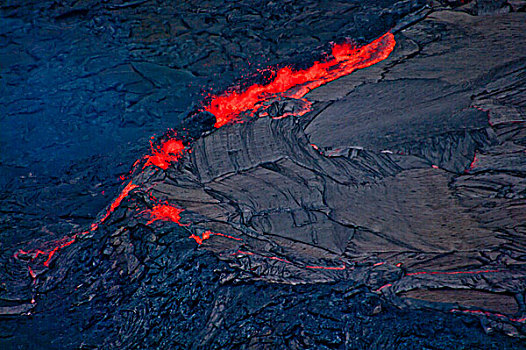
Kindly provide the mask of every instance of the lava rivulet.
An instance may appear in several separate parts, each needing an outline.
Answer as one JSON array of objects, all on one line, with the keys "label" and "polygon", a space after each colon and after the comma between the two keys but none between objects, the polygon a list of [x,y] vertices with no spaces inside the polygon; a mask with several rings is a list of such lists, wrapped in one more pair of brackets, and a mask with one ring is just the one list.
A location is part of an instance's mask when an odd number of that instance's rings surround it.
[{"label": "lava rivulet", "polygon": [[489,317],[493,317],[506,319],[513,322],[524,323],[526,323],[526,317],[514,318],[503,314],[497,313],[493,313],[486,311],[482,310],[456,309],[451,309],[450,312],[457,313],[461,313],[475,315],[480,315]]},{"label": "lava rivulet", "polygon": [[130,192],[134,189],[138,187],[138,185],[134,184],[133,183],[131,180],[119,195],[110,206],[109,210],[107,211],[105,215],[100,221],[100,223],[103,223],[109,216],[121,203],[124,198],[127,197]]},{"label": "lava rivulet", "polygon": [[213,235],[225,237],[231,239],[238,241],[240,241],[243,239],[235,237],[220,233],[215,233],[208,230],[202,233],[201,238],[197,235],[193,234],[188,237],[194,239],[198,245],[202,244],[204,240],[208,239]]},{"label": "lava rivulet", "polygon": [[[366,68],[387,58],[393,50],[395,45],[394,35],[390,31],[369,44],[362,46],[346,43],[333,45],[331,53],[332,57],[322,62],[318,61],[314,62],[311,67],[303,70],[294,70],[288,66],[275,71],[271,82],[264,85],[254,84],[241,92],[228,91],[218,96],[212,96],[202,110],[212,113],[216,117],[215,128],[219,128],[235,120],[243,112],[250,111],[255,112],[259,109],[265,108],[265,102],[277,97],[300,99],[314,89],[334,80],[349,74],[358,69]],[[43,265],[48,266],[55,253],[75,242],[78,236],[95,231],[101,224],[105,222],[131,191],[142,187],[130,181],[112,203],[102,218],[92,224],[89,230],[78,233],[63,239],[52,250],[42,250],[20,251],[14,256],[25,255],[30,256],[32,261],[41,255],[48,257]],[[175,134],[163,141],[160,145],[155,147],[151,140],[151,154],[144,157],[143,169],[154,166],[167,171],[171,163],[179,161],[186,149],[182,139]],[[148,225],[158,220],[171,221],[183,226],[191,225],[180,223],[180,214],[185,210],[166,203],[156,205],[148,211],[151,216]],[[201,237],[194,235],[189,236],[199,244],[212,235],[222,236],[236,240],[241,239],[223,234],[206,231]],[[305,101],[305,109],[292,113],[288,112],[280,117],[293,115],[300,116],[309,111],[311,105],[310,101]],[[320,269],[343,270],[346,266],[340,267],[306,266],[312,269]],[[30,268],[30,275],[34,278],[34,272]],[[186,140],[186,146],[191,147],[187,144],[193,140]],[[280,261],[289,262],[283,259],[275,258]]]},{"label": "lava rivulet", "polygon": [[[41,250],[39,249],[26,251],[22,249],[15,254],[15,259],[20,255],[25,255],[30,256],[32,261],[36,259],[40,256],[45,256],[48,258],[43,262],[44,266],[48,266],[56,252],[74,243],[78,237],[97,230],[100,224],[104,223],[114,211],[129,194],[133,190],[139,186],[130,181],[111,204],[102,218],[97,221],[92,223],[89,230],[74,234],[72,236],[66,237],[57,242],[54,248],[49,250]],[[29,268],[30,275],[34,278],[35,274],[31,268]]]},{"label": "lava rivulet", "polygon": [[406,276],[428,275],[448,275],[467,274],[474,274],[493,273],[497,273],[500,271],[496,270],[480,270],[478,271],[421,271],[417,272],[407,273]]},{"label": "lava rivulet", "polygon": [[310,68],[303,70],[294,70],[289,67],[284,67],[275,72],[272,81],[264,85],[255,84],[242,92],[231,91],[217,96],[213,96],[204,109],[216,116],[215,127],[220,127],[236,119],[240,113],[247,111],[254,111],[261,107],[262,102],[276,96],[280,95],[291,98],[299,99],[315,88],[349,74],[358,69],[366,68],[387,58],[393,50],[395,45],[394,35],[389,32],[367,45],[359,47],[348,43],[334,45],[332,49],[333,58],[323,62],[316,61]]}]

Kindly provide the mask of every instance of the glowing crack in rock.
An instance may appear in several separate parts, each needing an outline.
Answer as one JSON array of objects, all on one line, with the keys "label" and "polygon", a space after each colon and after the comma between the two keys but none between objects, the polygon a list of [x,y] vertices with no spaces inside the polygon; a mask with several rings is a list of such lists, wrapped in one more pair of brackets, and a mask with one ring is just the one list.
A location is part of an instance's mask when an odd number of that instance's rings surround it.
[{"label": "glowing crack in rock", "polygon": [[198,245],[204,244],[203,243],[203,241],[210,238],[212,236],[220,236],[238,241],[242,241],[242,239],[228,235],[220,233],[215,233],[210,231],[206,231],[202,233],[201,237],[197,236],[199,235],[192,234],[189,238],[194,239]]},{"label": "glowing crack in rock", "polygon": [[392,287],[392,284],[390,283],[388,283],[384,285],[375,290],[375,292],[379,292],[386,288]]},{"label": "glowing crack in rock", "polygon": [[[211,96],[209,103],[203,106],[203,110],[211,113],[216,117],[215,127],[219,128],[236,120],[241,113],[248,111],[254,112],[269,107],[264,103],[279,97],[301,99],[309,92],[327,83],[349,74],[358,69],[366,68],[387,58],[394,49],[396,42],[393,34],[389,32],[368,44],[363,46],[347,43],[333,45],[331,53],[332,57],[322,62],[317,60],[310,68],[302,70],[295,70],[289,67],[285,67],[273,72],[273,77],[269,83],[264,85],[254,84],[241,92],[228,91],[218,96]],[[41,255],[48,257],[43,265],[48,266],[56,252],[74,243],[78,236],[94,231],[105,222],[131,191],[141,186],[130,181],[112,203],[102,218],[91,225],[89,230],[64,238],[53,249],[45,250],[18,251],[14,256],[27,255],[33,261]],[[178,161],[188,146],[175,134],[156,147],[151,140],[151,154],[143,157],[144,161],[143,169],[153,166],[167,171],[171,164]],[[185,209],[175,207],[168,203],[162,203],[154,206],[149,212],[152,218],[146,224],[151,224],[157,220],[172,221],[184,227],[191,224],[180,224],[180,215]],[[237,238],[222,234],[208,231],[201,237],[194,235],[190,236],[200,245],[213,234],[237,240]],[[286,113],[280,117],[294,115],[301,116],[310,110],[311,103],[305,100],[304,108],[294,113]],[[344,270],[346,266],[341,267],[306,266],[310,269]],[[271,259],[289,263],[287,260],[275,257]],[[136,160],[133,166],[133,173],[140,160]],[[29,273],[34,278],[35,272],[30,268]]]},{"label": "glowing crack in rock", "polygon": [[522,323],[526,323],[526,317],[519,318],[515,318],[509,317],[503,314],[497,313],[493,313],[486,311],[480,310],[476,310],[462,309],[464,310],[456,309],[451,309],[450,312],[457,313],[461,313],[474,315],[490,317],[495,317],[508,320],[514,322]]},{"label": "glowing crack in rock", "polygon": [[343,265],[338,267],[322,266],[306,266],[306,268],[313,269],[333,270],[344,270],[346,269],[346,265],[344,263]]},{"label": "glowing crack in rock", "polygon": [[[48,257],[43,263],[47,268],[56,252],[74,243],[78,237],[89,233],[90,232],[96,231],[100,224],[104,223],[117,207],[119,207],[124,198],[128,196],[130,192],[139,186],[130,181],[111,204],[102,218],[96,222],[92,223],[89,230],[77,233],[70,237],[66,237],[56,243],[54,248],[49,250],[38,250],[40,249],[26,251],[22,249],[15,254],[15,259],[22,255],[30,256],[32,262],[42,255]],[[32,278],[36,277],[34,272],[29,266],[29,272]]]},{"label": "glowing crack in rock", "polygon": [[467,173],[474,169],[478,160],[477,157],[476,152],[472,161],[469,166],[469,168],[464,171]]},{"label": "glowing crack in rock", "polygon": [[406,276],[429,275],[447,275],[468,274],[474,274],[493,273],[497,273],[501,271],[497,270],[480,270],[478,271],[435,271],[429,272],[423,271],[408,273],[407,272]]}]

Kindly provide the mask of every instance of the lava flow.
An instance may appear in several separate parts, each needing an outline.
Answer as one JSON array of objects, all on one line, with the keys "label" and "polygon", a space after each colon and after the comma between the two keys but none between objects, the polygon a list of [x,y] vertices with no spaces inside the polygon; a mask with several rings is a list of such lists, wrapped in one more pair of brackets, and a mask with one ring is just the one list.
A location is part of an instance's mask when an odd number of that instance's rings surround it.
[{"label": "lava flow", "polygon": [[215,115],[216,119],[215,127],[218,128],[236,119],[241,113],[249,110],[253,112],[263,107],[262,102],[276,96],[282,96],[290,98],[300,99],[314,89],[329,82],[349,74],[358,69],[366,68],[387,58],[393,50],[395,45],[394,35],[389,32],[367,45],[359,47],[349,43],[334,45],[332,49],[333,58],[322,62],[317,61],[308,69],[296,71],[289,67],[282,68],[273,74],[273,80],[265,85],[254,84],[242,92],[231,91],[218,96],[213,96],[209,104],[205,106],[205,110]]},{"label": "lava flow", "polygon": [[184,224],[180,223],[180,214],[184,209],[177,208],[168,204],[159,204],[161,205],[156,205],[151,209],[150,213],[153,218],[146,223],[149,225],[155,221],[160,220],[171,221],[176,223],[181,226],[188,226],[188,224]]},{"label": "lava flow", "polygon": [[150,141],[151,144],[152,154],[145,157],[147,160],[143,167],[144,168],[150,165],[154,165],[164,170],[168,169],[171,162],[175,162],[181,157],[184,150],[184,146],[182,141],[175,138],[173,138],[163,143],[157,148],[154,147],[152,141]]},{"label": "lava flow", "polygon": [[231,239],[238,241],[240,241],[243,239],[235,237],[220,233],[215,233],[210,231],[206,231],[204,232],[200,238],[198,235],[192,234],[192,235],[188,237],[191,238],[195,240],[197,244],[201,245],[202,244],[204,240],[208,239],[213,235],[225,237]]},{"label": "lava flow", "polygon": [[480,270],[478,271],[421,271],[417,272],[407,273],[406,276],[427,275],[447,275],[466,274],[474,274],[493,273],[497,273],[500,271],[496,270]]},{"label": "lava flow", "polygon": [[[29,251],[21,250],[15,253],[14,257],[17,258],[21,255],[30,256],[32,262],[40,256],[44,256],[48,258],[43,263],[47,268],[56,252],[74,243],[78,237],[97,230],[100,224],[104,223],[107,219],[121,203],[125,197],[127,197],[132,190],[138,187],[131,180],[121,192],[114,201],[113,201],[103,217],[99,220],[91,224],[91,226],[89,230],[77,233],[69,237],[66,237],[58,241],[53,249],[47,250],[42,250],[38,249]],[[34,279],[35,274],[29,266],[29,273]]]},{"label": "lava flow", "polygon": [[451,309],[450,312],[469,314],[476,315],[480,315],[490,317],[494,317],[506,319],[513,322],[524,323],[526,323],[526,317],[517,318],[513,318],[503,314],[498,313],[494,313],[482,310],[472,310],[466,309],[462,310],[458,309]]},{"label": "lava flow", "polygon": [[[253,113],[262,108],[266,108],[264,102],[277,97],[300,99],[314,89],[334,80],[349,74],[358,69],[366,68],[387,58],[393,50],[395,45],[394,35],[389,32],[367,45],[359,46],[349,43],[337,44],[332,47],[332,57],[322,62],[316,60],[310,68],[302,70],[294,70],[287,66],[274,72],[272,81],[264,85],[254,84],[241,92],[228,91],[218,96],[212,96],[208,103],[202,109],[211,113],[216,117],[215,127],[219,128],[230,122],[235,121],[241,113],[251,110]],[[14,256],[27,255],[33,261],[40,255],[47,256],[44,265],[48,266],[55,253],[75,242],[78,236],[95,231],[101,224],[105,222],[131,191],[142,187],[130,181],[110,206],[103,217],[91,225],[89,230],[75,234],[58,242],[53,249],[45,250],[18,251]],[[142,169],[154,166],[166,171],[172,162],[177,162],[182,156],[185,149],[185,143],[175,134],[156,147],[151,140],[151,154],[146,156]],[[157,220],[172,221],[184,227],[191,224],[180,224],[180,214],[184,209],[173,206],[168,203],[155,205],[149,212],[152,218],[147,222],[148,226]],[[194,235],[190,236],[199,244],[212,235],[222,236],[236,240],[240,239],[223,234],[206,231],[201,237]],[[307,266],[307,268],[318,269],[343,270],[345,266],[339,267]],[[309,110],[302,110],[294,115],[302,115]],[[30,274],[34,279],[35,275],[30,267]],[[187,144],[193,140],[185,140]],[[288,112],[285,116],[292,115]],[[308,100],[306,105],[310,107]]]}]

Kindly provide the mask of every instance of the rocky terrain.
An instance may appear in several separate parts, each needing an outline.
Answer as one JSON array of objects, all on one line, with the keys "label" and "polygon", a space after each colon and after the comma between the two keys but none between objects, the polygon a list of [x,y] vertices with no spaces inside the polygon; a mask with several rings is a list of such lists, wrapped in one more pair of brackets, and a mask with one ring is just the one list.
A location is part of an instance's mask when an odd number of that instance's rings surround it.
[{"label": "rocky terrain", "polygon": [[526,1],[490,1],[254,2],[181,2],[147,1],[10,1],[0,6],[1,229],[0,345],[6,349],[170,348],[273,349],[468,348],[523,349],[526,332],[526,73]]}]

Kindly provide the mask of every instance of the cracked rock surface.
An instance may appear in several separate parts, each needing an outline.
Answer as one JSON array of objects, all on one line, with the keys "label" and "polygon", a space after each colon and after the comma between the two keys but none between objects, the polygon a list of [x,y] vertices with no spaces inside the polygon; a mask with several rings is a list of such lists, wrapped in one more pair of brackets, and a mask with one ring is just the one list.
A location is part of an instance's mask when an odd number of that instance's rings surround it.
[{"label": "cracked rock surface", "polygon": [[[146,1],[57,1],[50,3],[13,1],[1,6],[1,61],[3,66],[0,102],[1,139],[2,203],[0,318],[0,345],[4,348],[113,348],[350,349],[383,348],[523,348],[526,323],[526,181],[526,3],[519,1],[427,1],[322,2],[214,3]],[[280,118],[284,111],[293,110],[300,101],[284,100],[269,117],[254,118],[210,131],[207,115],[189,120],[204,88],[219,92],[245,73],[249,78],[237,81],[239,89],[256,80],[259,66],[291,64],[299,69],[313,63],[330,42],[352,37],[363,44],[393,29],[397,46],[387,59],[315,89],[304,97],[313,104],[310,113]],[[18,249],[44,247],[93,222],[115,194],[131,163],[146,152],[150,134],[183,125],[196,138],[189,151],[165,170],[153,167],[133,172],[129,181],[140,186],[132,190],[104,223],[51,257],[49,264],[13,256]],[[151,219],[146,213],[160,201],[181,208],[180,223]],[[204,237],[199,246],[189,235]],[[221,233],[204,239],[206,231]]]}]

